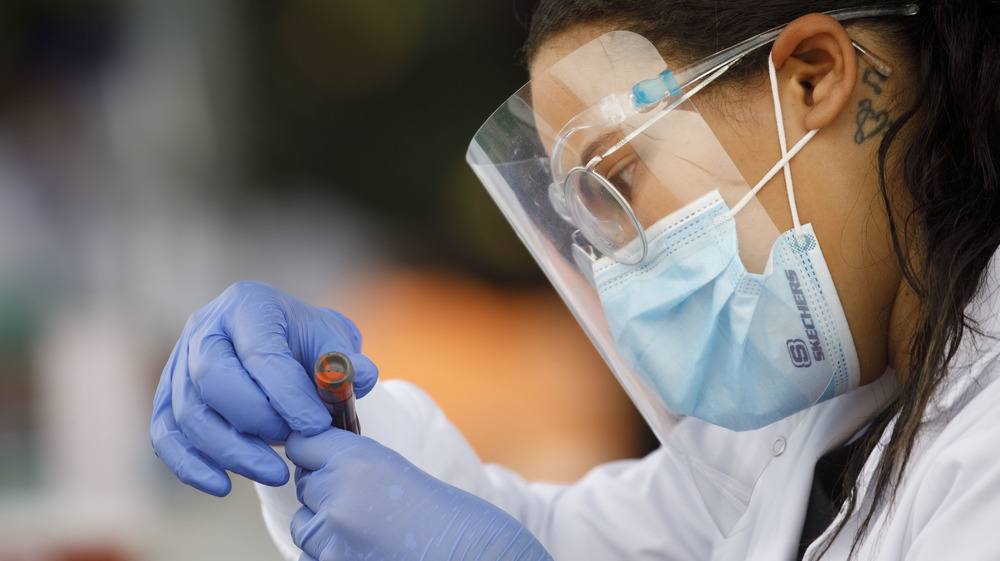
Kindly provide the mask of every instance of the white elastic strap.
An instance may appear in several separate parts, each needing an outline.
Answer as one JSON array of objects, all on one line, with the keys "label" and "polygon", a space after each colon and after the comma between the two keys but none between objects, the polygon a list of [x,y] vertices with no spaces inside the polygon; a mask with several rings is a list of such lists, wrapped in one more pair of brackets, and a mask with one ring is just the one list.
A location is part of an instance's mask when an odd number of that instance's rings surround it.
[{"label": "white elastic strap", "polygon": [[783,123],[783,118],[777,84],[776,71],[772,59],[769,55],[768,60],[769,79],[770,80],[780,147],[783,156],[776,165],[728,212],[722,215],[721,219],[730,219],[746,206],[752,198],[756,196],[760,189],[776,175],[779,170],[784,170],[787,195],[793,222],[795,236],[798,237],[801,226],[794,195],[794,190],[790,170],[789,162],[808,141],[817,133],[819,129],[810,130],[791,150],[787,150],[787,143]]},{"label": "white elastic strap", "polygon": [[759,190],[783,168],[820,129],[814,129],[810,131],[795,145],[789,151],[737,204],[728,212],[721,216],[726,219],[731,218],[748,204],[751,199],[755,197]]},{"label": "white elastic strap", "polygon": [[[768,55],[768,68],[775,114],[778,135],[782,158],[788,155],[786,137],[783,124],[783,115],[780,102],[775,66],[774,65],[772,56]],[[787,193],[794,227],[795,235],[798,236],[801,225],[797,211],[792,183],[792,179],[790,171],[790,166],[787,161],[783,167]]]}]

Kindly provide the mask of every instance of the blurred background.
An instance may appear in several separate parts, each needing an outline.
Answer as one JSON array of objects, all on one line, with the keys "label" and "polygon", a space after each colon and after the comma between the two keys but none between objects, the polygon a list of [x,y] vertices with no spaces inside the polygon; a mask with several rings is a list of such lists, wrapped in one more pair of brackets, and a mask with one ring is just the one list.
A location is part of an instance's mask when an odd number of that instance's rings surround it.
[{"label": "blurred background", "polygon": [[383,378],[408,378],[427,388],[486,460],[508,464],[531,478],[570,481],[601,461],[643,454],[651,438],[605,366],[465,164],[464,152],[479,124],[528,78],[519,51],[533,4],[530,0],[301,0],[287,1],[187,0],[10,0],[0,4],[0,540],[0,561],[278,559],[262,524],[252,486],[237,478],[232,495],[219,500],[182,485],[159,463],[149,444],[148,425],[155,382],[188,315],[239,279],[270,282],[305,300],[343,310],[358,323],[366,337],[364,350],[379,364]]}]

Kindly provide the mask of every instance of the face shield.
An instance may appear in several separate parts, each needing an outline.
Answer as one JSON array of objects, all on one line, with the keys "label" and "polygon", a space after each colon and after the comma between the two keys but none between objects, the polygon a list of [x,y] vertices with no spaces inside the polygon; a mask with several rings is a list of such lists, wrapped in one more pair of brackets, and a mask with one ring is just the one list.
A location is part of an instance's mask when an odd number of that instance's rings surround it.
[{"label": "face shield", "polygon": [[[663,436],[676,419],[618,353],[593,284],[593,262],[607,254],[627,263],[639,263],[647,246],[644,230],[677,209],[716,189],[733,205],[751,190],[685,93],[650,107],[634,107],[632,87],[666,71],[666,63],[653,45],[635,33],[619,31],[601,36],[573,52],[537,76],[500,107],[476,135],[466,158],[609,364],[658,435]],[[747,262],[760,269],[779,231],[755,199],[738,215],[737,222],[747,237],[756,238],[757,244],[744,244]]]},{"label": "face shield", "polygon": [[[680,358],[697,354],[698,349],[684,347],[689,331],[699,324],[684,320],[720,312],[706,308],[687,308],[668,319],[657,307],[636,311],[636,300],[612,301],[618,294],[653,294],[680,302],[693,301],[700,289],[674,273],[676,282],[662,282],[663,274],[650,275],[659,262],[674,260],[673,244],[698,260],[721,247],[730,249],[744,283],[765,292],[764,276],[773,274],[784,236],[753,195],[768,178],[752,190],[695,106],[698,92],[751,51],[771,43],[780,28],[752,38],[684,69],[672,70],[649,40],[631,32],[615,31],[596,38],[535,75],[530,82],[507,100],[478,131],[466,154],[468,162],[609,365],[660,441],[686,449],[702,476],[698,488],[715,503],[725,505],[716,518],[721,531],[728,534],[748,502],[753,484],[773,456],[771,450],[712,450],[713,433],[731,430],[697,407],[682,411],[668,404],[707,398],[715,406],[751,398],[741,382],[664,384],[656,371],[666,363],[649,364],[645,355],[666,352],[667,364],[676,356],[679,370],[727,369],[726,364],[706,364],[712,353],[685,364]],[[751,422],[744,427],[778,436],[791,434],[797,423],[795,412],[848,389],[850,364],[830,366],[830,375],[803,384],[792,376],[773,383],[794,384],[798,403],[786,413],[771,414],[781,422]],[[824,357],[814,349],[849,357],[854,351],[841,313],[814,343],[805,335],[788,337],[775,352],[783,358],[804,352],[795,368]],[[796,251],[819,251],[809,233],[788,238],[790,261],[798,259]],[[901,10],[858,10],[829,13],[838,19],[902,14]],[[837,299],[830,281],[801,300],[824,302]],[[788,312],[810,329],[792,295]],[[726,283],[733,267],[725,263],[712,275]],[[640,346],[622,344],[626,336],[646,338]],[[777,173],[799,147],[795,147],[771,172]],[[684,232],[707,232],[702,243]],[[766,313],[769,308],[762,300],[755,308]],[[782,290],[792,282],[781,275]],[[611,309],[629,314],[623,321]],[[690,262],[677,258],[681,271]]]}]

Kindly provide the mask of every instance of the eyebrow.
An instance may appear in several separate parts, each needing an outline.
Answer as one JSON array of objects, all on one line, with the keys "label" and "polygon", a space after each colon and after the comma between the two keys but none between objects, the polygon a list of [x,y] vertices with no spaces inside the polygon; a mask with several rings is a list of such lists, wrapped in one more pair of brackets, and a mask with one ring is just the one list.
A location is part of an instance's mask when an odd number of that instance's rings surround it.
[{"label": "eyebrow", "polygon": [[[592,162],[596,164],[593,160],[598,159],[598,163],[616,150],[613,145],[611,149],[605,150],[604,148],[613,137],[621,135],[619,132],[611,131],[597,137],[586,145],[583,150],[580,151],[581,161],[586,162],[583,167],[588,168]],[[628,137],[622,136],[623,139]]]}]

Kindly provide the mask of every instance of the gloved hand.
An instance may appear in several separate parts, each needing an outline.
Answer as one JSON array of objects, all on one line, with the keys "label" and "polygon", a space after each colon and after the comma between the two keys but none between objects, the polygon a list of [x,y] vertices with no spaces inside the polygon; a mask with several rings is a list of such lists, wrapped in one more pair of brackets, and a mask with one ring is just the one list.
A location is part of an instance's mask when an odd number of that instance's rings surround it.
[{"label": "gloved hand", "polygon": [[309,305],[271,286],[257,282],[239,282],[190,317],[164,369],[156,391],[150,433],[155,454],[183,481],[207,493],[224,497],[232,488],[226,469],[266,485],[279,485],[288,481],[289,473],[284,461],[267,444],[283,442],[292,430],[312,436],[330,429],[331,418],[319,398],[311,379],[315,361],[325,352],[338,351],[349,355],[355,369],[355,392],[360,398],[374,386],[378,375],[375,365],[360,353],[361,335],[351,321],[334,311]]},{"label": "gloved hand", "polygon": [[435,479],[410,463],[397,453],[368,438],[339,430],[330,430],[310,438],[294,431],[285,442],[286,455],[296,466],[296,487],[299,500],[305,505],[292,517],[291,532],[293,540],[303,551],[300,561],[344,559],[411,559],[505,561],[552,560],[532,534],[506,512],[480,498]]}]

